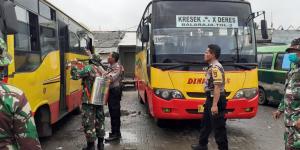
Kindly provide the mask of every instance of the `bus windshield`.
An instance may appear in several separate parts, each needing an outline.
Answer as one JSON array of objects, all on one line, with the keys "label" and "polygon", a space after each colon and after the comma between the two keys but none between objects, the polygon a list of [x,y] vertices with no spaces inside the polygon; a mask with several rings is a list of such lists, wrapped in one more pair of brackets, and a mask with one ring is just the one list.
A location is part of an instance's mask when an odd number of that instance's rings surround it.
[{"label": "bus windshield", "polygon": [[153,43],[154,47],[153,62],[157,63],[176,62],[177,59],[182,60],[183,56],[187,60],[195,62],[202,62],[204,53],[209,44],[218,44],[222,50],[221,61],[229,61],[243,63],[256,63],[256,58],[255,41],[253,37],[254,34],[253,23],[251,22],[247,24],[248,18],[251,13],[251,9],[249,4],[245,3],[221,2],[197,1],[160,1],[153,4]]}]

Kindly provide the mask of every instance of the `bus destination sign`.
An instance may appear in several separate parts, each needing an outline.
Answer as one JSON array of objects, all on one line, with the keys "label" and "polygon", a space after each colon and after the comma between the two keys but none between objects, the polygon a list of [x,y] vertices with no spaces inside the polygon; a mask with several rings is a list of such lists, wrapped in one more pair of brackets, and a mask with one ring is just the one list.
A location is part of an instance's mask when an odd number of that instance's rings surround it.
[{"label": "bus destination sign", "polygon": [[236,16],[209,16],[191,15],[176,15],[176,27],[180,28],[187,27],[204,27],[221,28],[238,28],[238,17]]}]

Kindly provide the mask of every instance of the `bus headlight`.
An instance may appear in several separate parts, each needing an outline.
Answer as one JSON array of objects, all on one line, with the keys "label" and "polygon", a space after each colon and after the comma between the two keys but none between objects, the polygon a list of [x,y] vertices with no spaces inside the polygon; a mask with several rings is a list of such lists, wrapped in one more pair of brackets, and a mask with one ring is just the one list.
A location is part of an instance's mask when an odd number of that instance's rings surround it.
[{"label": "bus headlight", "polygon": [[256,97],[258,93],[258,89],[256,88],[251,88],[249,89],[243,89],[238,91],[234,97],[234,99],[240,99],[244,98],[247,99],[251,99],[255,97],[255,95]]},{"label": "bus headlight", "polygon": [[177,99],[184,99],[184,98],[183,94],[179,91],[177,90],[161,89],[155,89],[154,91],[155,95],[161,98],[166,100]]}]

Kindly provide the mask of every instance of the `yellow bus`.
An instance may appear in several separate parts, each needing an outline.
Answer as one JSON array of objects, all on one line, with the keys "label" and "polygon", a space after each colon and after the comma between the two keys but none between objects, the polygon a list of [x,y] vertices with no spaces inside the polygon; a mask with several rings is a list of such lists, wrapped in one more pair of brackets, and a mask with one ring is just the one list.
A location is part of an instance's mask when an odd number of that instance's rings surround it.
[{"label": "yellow bus", "polygon": [[92,33],[86,28],[54,6],[47,1],[41,0],[15,0],[15,10],[18,28],[16,34],[6,35],[8,50],[13,58],[13,62],[8,68],[4,81],[23,90],[29,102],[35,117],[38,132],[40,137],[46,136],[50,136],[52,133],[51,125],[55,123],[61,118],[73,110],[80,108],[81,104],[82,87],[80,80],[76,81],[70,79],[70,71],[66,66],[67,62],[76,58],[81,59],[87,59],[88,57],[85,53],[85,49],[92,50],[93,38]]},{"label": "yellow bus", "polygon": [[[220,1],[202,0],[153,0],[147,7],[139,24],[137,32],[137,42],[135,76],[137,90],[140,101],[146,105],[150,114],[158,121],[166,119],[200,119],[203,115],[203,106],[205,103],[205,92],[203,86],[205,79],[205,71],[208,65],[204,61],[204,53],[209,44],[218,44],[222,49],[222,54],[220,60],[224,67],[226,76],[226,94],[228,101],[226,118],[250,118],[255,117],[258,109],[258,82],[257,55],[254,25],[253,19],[265,12],[252,13],[251,6],[249,2],[242,0],[224,0]],[[262,20],[262,35],[267,39],[266,24],[265,20]]]}]

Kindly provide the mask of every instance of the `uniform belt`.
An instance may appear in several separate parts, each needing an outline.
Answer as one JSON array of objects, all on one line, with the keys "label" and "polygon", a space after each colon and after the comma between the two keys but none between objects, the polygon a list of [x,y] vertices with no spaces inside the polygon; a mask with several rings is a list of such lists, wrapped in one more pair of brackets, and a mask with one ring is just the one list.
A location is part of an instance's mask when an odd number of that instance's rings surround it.
[{"label": "uniform belt", "polygon": [[[206,96],[210,96],[209,97],[211,96],[211,92],[214,92],[212,91],[207,91],[205,92]],[[220,92],[221,97],[222,96],[226,96],[225,92]]]}]

